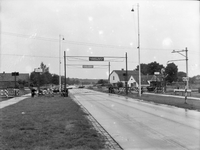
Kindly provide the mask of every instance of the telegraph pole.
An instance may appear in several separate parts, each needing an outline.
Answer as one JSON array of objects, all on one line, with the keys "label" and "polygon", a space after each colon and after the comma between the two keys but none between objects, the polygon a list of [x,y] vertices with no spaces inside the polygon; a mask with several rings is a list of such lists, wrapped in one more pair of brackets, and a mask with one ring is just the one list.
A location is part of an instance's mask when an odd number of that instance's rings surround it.
[{"label": "telegraph pole", "polygon": [[65,76],[64,83],[64,92],[65,90],[64,95],[64,96],[68,96],[68,91],[66,89],[66,52],[64,50],[64,72]]},{"label": "telegraph pole", "polygon": [[126,74],[125,78],[126,76],[125,80],[127,81],[125,81],[126,95],[128,95],[128,88],[127,84],[128,80],[128,73],[127,68],[128,70],[127,63],[127,51],[125,56],[126,58],[126,72],[125,76]]}]

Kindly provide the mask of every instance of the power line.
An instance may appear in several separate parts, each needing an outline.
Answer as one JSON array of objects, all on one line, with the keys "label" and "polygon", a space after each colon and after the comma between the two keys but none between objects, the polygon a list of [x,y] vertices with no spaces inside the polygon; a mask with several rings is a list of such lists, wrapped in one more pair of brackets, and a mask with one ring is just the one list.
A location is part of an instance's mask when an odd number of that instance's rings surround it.
[{"label": "power line", "polygon": [[[65,40],[61,42],[74,45],[91,46],[105,48],[118,49],[122,49],[133,50],[133,49],[137,50],[137,47],[133,48],[135,47],[125,46],[120,46],[104,44],[93,43],[83,42],[73,41]],[[1,32],[1,34],[12,36],[20,37],[34,40],[41,40],[53,42],[59,42],[59,39],[54,38],[44,37],[39,36],[36,34],[28,35],[16,33],[5,32]],[[169,51],[169,50],[171,51],[172,49],[165,49],[153,48],[149,48],[141,47],[142,50],[160,51]]]},{"label": "power line", "polygon": [[50,58],[58,58],[60,57],[52,56],[46,56],[32,55],[26,55],[12,54],[0,54],[1,55],[13,56],[20,57],[18,56],[23,57],[37,57]]}]

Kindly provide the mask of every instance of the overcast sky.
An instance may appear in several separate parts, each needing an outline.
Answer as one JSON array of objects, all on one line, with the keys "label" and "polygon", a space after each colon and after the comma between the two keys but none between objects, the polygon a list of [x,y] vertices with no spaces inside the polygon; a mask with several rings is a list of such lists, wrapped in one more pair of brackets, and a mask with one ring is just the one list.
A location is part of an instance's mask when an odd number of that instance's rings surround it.
[{"label": "overcast sky", "polygon": [[[114,59],[110,60],[109,56],[116,57],[125,57],[126,51],[128,56],[128,70],[134,70],[138,64],[138,52],[137,48],[138,44],[138,23],[137,4],[139,4],[139,16],[141,63],[149,63],[155,61],[166,66],[168,60],[184,59],[184,57],[177,53],[170,53],[174,50],[182,50],[188,47],[189,65],[189,77],[200,74],[200,49],[199,44],[200,38],[200,22],[199,20],[200,6],[198,1],[160,1],[108,0],[21,0],[1,0],[1,27],[0,72],[4,71],[8,73],[15,71],[22,73],[28,73],[33,72],[34,68],[38,68],[41,62],[45,63],[49,68],[51,73],[59,74],[59,34],[65,38],[62,42],[62,75],[64,70],[63,55],[65,50],[68,56],[104,56],[105,61],[101,62],[95,62],[87,61],[89,57],[68,57],[67,64],[79,64],[81,65],[67,67],[67,77],[82,78],[107,78],[108,72],[108,62],[111,61],[111,71],[125,68],[125,59]],[[178,66],[178,70],[186,72],[185,60],[173,62]],[[82,68],[83,63],[85,65],[94,65],[94,69],[86,69]],[[130,10],[134,8],[134,13]]]}]

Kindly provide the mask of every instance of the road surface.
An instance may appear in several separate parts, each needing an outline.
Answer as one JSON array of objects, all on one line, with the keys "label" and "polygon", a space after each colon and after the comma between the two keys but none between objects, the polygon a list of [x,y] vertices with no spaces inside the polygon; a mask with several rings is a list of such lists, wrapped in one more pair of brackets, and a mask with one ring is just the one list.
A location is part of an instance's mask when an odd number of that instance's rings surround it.
[{"label": "road surface", "polygon": [[86,89],[73,89],[69,91],[73,98],[81,103],[93,116],[103,127],[119,144],[123,149],[128,150],[200,150],[200,112],[191,110],[187,110],[170,106],[162,105],[157,105],[155,104],[115,95],[114,94],[110,94],[98,92]]}]

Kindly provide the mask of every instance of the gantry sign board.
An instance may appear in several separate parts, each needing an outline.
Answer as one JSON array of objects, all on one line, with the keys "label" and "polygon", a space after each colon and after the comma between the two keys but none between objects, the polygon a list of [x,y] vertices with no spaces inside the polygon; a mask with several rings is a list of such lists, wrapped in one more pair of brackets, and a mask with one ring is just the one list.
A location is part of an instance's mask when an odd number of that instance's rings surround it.
[{"label": "gantry sign board", "polygon": [[89,57],[89,61],[104,61],[104,57]]},{"label": "gantry sign board", "polygon": [[84,65],[81,67],[86,68],[93,68],[93,65]]}]

